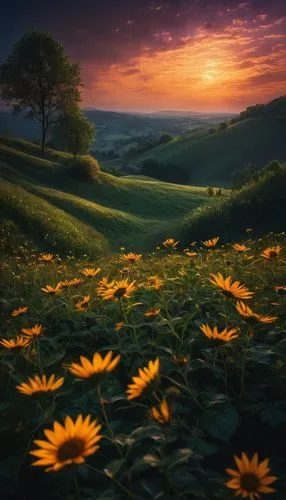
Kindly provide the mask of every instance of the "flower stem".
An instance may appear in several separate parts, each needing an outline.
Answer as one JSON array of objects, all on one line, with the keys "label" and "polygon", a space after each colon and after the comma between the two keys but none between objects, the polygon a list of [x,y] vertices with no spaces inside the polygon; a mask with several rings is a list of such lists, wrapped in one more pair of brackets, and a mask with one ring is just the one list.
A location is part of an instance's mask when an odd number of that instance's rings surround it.
[{"label": "flower stem", "polygon": [[111,479],[122,491],[124,491],[128,498],[130,498],[134,500],[139,500],[133,494],[133,493],[124,486],[117,480],[111,475],[106,473],[87,464],[86,463],[86,467],[93,471]]}]

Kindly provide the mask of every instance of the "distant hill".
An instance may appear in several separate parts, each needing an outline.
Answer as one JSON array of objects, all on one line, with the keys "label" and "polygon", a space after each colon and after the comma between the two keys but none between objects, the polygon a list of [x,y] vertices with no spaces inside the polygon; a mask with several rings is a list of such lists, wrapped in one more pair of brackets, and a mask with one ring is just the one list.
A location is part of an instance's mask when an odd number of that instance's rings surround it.
[{"label": "distant hill", "polygon": [[13,248],[13,242],[21,238],[25,241],[32,241],[37,247],[49,250],[53,249],[63,252],[71,251],[77,254],[95,255],[111,249],[118,250],[122,245],[131,250],[148,250],[165,238],[175,235],[183,216],[192,210],[208,201],[208,196],[205,189],[169,184],[152,180],[118,177],[101,172],[96,180],[87,182],[74,181],[67,174],[67,168],[72,157],[68,154],[48,149],[44,159],[40,157],[39,147],[24,140],[3,136],[0,140],[0,198],[1,226]]},{"label": "distant hill", "polygon": [[198,185],[221,185],[230,186],[232,181],[232,173],[250,163],[262,167],[271,160],[276,159],[282,161],[286,161],[286,115],[264,114],[250,118],[247,118],[232,124],[223,130],[217,130],[210,134],[204,131],[177,139],[169,143],[157,147],[135,158],[132,162],[138,165],[143,161],[151,158],[163,163],[171,162],[185,168],[189,173],[188,183]]}]

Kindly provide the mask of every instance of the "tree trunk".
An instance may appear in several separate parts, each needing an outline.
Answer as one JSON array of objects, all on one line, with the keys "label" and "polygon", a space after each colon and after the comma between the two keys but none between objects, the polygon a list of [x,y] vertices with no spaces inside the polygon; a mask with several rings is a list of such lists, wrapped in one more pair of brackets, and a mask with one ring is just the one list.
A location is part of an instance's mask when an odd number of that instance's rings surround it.
[{"label": "tree trunk", "polygon": [[45,124],[42,124],[42,131],[41,148],[41,156],[44,156],[45,151],[46,135],[46,131]]}]

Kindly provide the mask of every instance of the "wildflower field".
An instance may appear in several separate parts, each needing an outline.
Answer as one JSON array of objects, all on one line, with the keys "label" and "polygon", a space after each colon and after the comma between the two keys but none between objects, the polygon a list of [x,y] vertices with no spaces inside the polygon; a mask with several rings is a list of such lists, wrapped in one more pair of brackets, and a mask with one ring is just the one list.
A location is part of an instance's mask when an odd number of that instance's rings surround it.
[{"label": "wildflower field", "polygon": [[0,414],[1,456],[0,471],[1,499],[17,500],[44,499],[93,500],[140,499],[215,499],[248,498],[252,500],[266,496],[275,500],[286,500],[286,240],[285,234],[269,234],[258,240],[251,239],[249,230],[243,242],[221,246],[219,235],[211,235],[209,240],[190,243],[187,249],[171,237],[162,242],[149,254],[138,254],[134,248],[123,248],[107,257],[91,259],[35,251],[27,244],[3,259],[1,266],[1,332],[0,347],[1,391]]}]

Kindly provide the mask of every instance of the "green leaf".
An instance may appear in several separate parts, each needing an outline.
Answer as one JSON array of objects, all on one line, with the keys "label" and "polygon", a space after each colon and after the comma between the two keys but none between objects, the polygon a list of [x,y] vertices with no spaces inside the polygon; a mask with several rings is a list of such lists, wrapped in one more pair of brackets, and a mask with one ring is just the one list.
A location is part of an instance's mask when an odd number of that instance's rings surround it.
[{"label": "green leaf", "polygon": [[170,470],[179,465],[188,461],[190,457],[193,453],[191,449],[189,448],[184,448],[177,450],[168,460],[169,464],[168,466],[168,470]]},{"label": "green leaf", "polygon": [[211,412],[206,413],[203,417],[203,425],[205,430],[214,437],[225,442],[229,441],[232,435],[234,435],[238,427],[239,423],[239,417],[237,412],[233,407],[229,407],[222,411],[218,414]]},{"label": "green leaf", "polygon": [[280,410],[273,408],[267,408],[262,411],[260,415],[262,422],[268,423],[272,428],[276,428],[277,427],[281,424],[285,422],[286,422],[286,413]]}]

